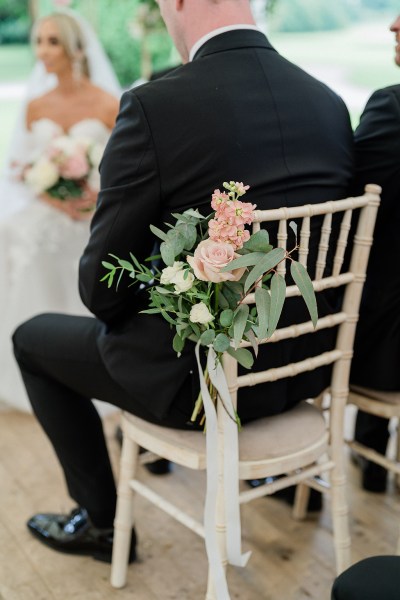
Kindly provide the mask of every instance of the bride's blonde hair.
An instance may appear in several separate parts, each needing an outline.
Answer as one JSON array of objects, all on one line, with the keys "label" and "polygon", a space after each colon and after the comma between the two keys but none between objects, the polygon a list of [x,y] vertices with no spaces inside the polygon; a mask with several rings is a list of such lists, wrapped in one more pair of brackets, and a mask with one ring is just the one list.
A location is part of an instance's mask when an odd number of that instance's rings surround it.
[{"label": "bride's blonde hair", "polygon": [[32,41],[35,42],[40,24],[49,20],[56,24],[59,32],[60,42],[69,58],[73,64],[79,62],[81,73],[90,79],[90,72],[86,52],[84,36],[78,23],[73,17],[67,14],[55,12],[40,18],[36,21],[32,30]]}]

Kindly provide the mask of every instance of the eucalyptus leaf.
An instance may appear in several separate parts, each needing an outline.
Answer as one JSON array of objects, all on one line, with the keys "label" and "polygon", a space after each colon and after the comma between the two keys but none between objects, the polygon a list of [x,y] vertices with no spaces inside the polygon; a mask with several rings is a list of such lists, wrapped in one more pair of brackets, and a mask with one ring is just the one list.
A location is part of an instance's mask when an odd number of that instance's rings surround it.
[{"label": "eucalyptus leaf", "polygon": [[240,304],[234,314],[233,320],[234,336],[234,345],[236,349],[242,340],[246,325],[249,312],[249,306],[245,304]]},{"label": "eucalyptus leaf", "polygon": [[289,222],[289,226],[293,231],[295,235],[296,239],[297,242],[297,237],[298,227],[296,222],[295,221],[291,221]]},{"label": "eucalyptus leaf", "polygon": [[233,318],[233,312],[231,309],[227,309],[221,312],[219,320],[222,327],[228,327],[232,324]]},{"label": "eucalyptus leaf", "polygon": [[239,268],[250,266],[257,264],[265,255],[263,252],[254,252],[241,256],[238,258],[233,260],[219,271],[224,272],[230,271],[234,269]]},{"label": "eucalyptus leaf", "polygon": [[229,337],[222,333],[219,333],[216,337],[213,343],[213,347],[216,352],[224,352],[228,350],[230,346],[230,342]]},{"label": "eucalyptus leaf", "polygon": [[165,320],[172,325],[176,326],[177,324],[177,322],[171,317],[170,316],[165,310],[161,309],[161,314]]},{"label": "eucalyptus leaf", "polygon": [[276,248],[270,252],[262,257],[258,262],[255,267],[251,270],[246,279],[244,287],[246,293],[254,283],[268,271],[276,266],[280,261],[284,259],[285,255],[285,250],[282,248]]},{"label": "eucalyptus leaf", "polygon": [[115,273],[115,270],[109,273],[109,277],[107,285],[108,285],[108,288],[111,288],[112,286]]},{"label": "eucalyptus leaf", "polygon": [[247,340],[251,343],[256,359],[258,355],[258,342],[256,337],[252,329],[250,328],[247,332],[246,330],[245,336]]},{"label": "eucalyptus leaf", "polygon": [[180,336],[179,334],[175,334],[174,338],[173,339],[173,347],[174,351],[178,353],[178,354],[182,352],[183,348],[184,348],[185,342]]},{"label": "eucalyptus leaf", "polygon": [[130,271],[134,271],[134,269],[133,265],[129,262],[125,260],[121,259],[119,259],[119,265],[124,269]]},{"label": "eucalyptus leaf", "polygon": [[106,261],[102,261],[101,265],[108,269],[113,270],[115,270],[116,266]]},{"label": "eucalyptus leaf", "polygon": [[208,329],[202,333],[200,337],[200,343],[205,346],[208,346],[214,342],[215,336],[215,331],[212,329]]},{"label": "eucalyptus leaf", "polygon": [[143,314],[157,314],[161,312],[161,309],[159,308],[148,308],[150,309],[146,309],[141,311],[138,311]]},{"label": "eucalyptus leaf", "polygon": [[245,348],[240,348],[236,349],[229,347],[227,351],[240,365],[247,369],[250,369],[254,363],[254,358],[250,351]]},{"label": "eucalyptus leaf", "polygon": [[225,297],[223,293],[220,290],[218,297],[218,304],[221,309],[229,309],[229,305],[230,306],[228,301]]},{"label": "eucalyptus leaf", "polygon": [[168,240],[167,239],[167,234],[155,226],[151,224],[150,225],[150,229],[154,235],[155,235],[164,241]]},{"label": "eucalyptus leaf", "polygon": [[269,293],[266,289],[262,288],[257,288],[255,292],[255,299],[257,311],[258,321],[258,335],[259,339],[265,339],[268,334],[268,327],[269,317],[271,302],[271,298]]},{"label": "eucalyptus leaf", "polygon": [[131,277],[133,275],[136,280],[146,283],[148,283],[153,280],[153,274],[150,275],[145,273],[139,274],[130,273]]},{"label": "eucalyptus leaf", "polygon": [[318,318],[318,312],[315,294],[312,283],[307,271],[303,265],[296,261],[291,261],[291,274],[294,281],[302,295],[308,309],[314,327],[316,326]]},{"label": "eucalyptus leaf", "polygon": [[226,299],[228,302],[231,309],[235,310],[240,299],[240,295],[234,292],[228,287],[224,284],[223,290],[223,294]]},{"label": "eucalyptus leaf", "polygon": [[266,229],[261,229],[261,230],[251,235],[248,241],[244,243],[243,248],[250,251],[255,252],[260,252],[267,253],[272,250],[273,246],[269,242],[269,235]]},{"label": "eucalyptus leaf", "polygon": [[169,242],[162,242],[160,246],[160,250],[162,258],[164,262],[167,266],[173,266],[176,254],[173,245]]},{"label": "eucalyptus leaf", "polygon": [[136,267],[140,270],[142,269],[142,266],[134,255],[130,252],[130,256],[132,260]]},{"label": "eucalyptus leaf", "polygon": [[178,225],[176,229],[178,230],[179,234],[181,234],[184,240],[184,249],[191,250],[196,242],[197,236],[197,232],[196,227],[192,224],[187,223],[183,223]]},{"label": "eucalyptus leaf", "polygon": [[286,285],[285,280],[281,275],[275,273],[271,279],[270,298],[270,305],[268,329],[268,337],[271,337],[277,326],[282,310],[285,300]]}]

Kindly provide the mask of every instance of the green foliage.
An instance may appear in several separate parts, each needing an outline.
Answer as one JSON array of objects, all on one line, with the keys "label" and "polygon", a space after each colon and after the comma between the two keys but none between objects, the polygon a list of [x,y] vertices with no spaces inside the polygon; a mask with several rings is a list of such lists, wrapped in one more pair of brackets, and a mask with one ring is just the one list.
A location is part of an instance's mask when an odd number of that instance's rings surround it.
[{"label": "green foliage", "polygon": [[[103,267],[108,271],[102,279],[111,287],[117,274],[117,288],[125,271],[136,284],[147,283],[150,297],[149,308],[143,312],[147,314],[161,314],[176,330],[172,346],[178,354],[183,351],[186,339],[199,342],[206,347],[212,345],[218,356],[227,350],[244,366],[250,367],[254,361],[250,352],[239,347],[243,339],[249,340],[256,355],[258,340],[269,338],[275,331],[285,302],[286,284],[284,278],[274,270],[280,262],[289,260],[291,264],[291,274],[301,293],[309,310],[314,326],[317,319],[317,308],[312,283],[305,268],[290,257],[297,246],[297,238],[295,248],[289,252],[281,248],[272,248],[266,231],[254,233],[241,249],[235,251],[242,254],[237,258],[230,257],[230,262],[217,272],[221,273],[236,272],[237,281],[221,280],[217,283],[204,280],[202,272],[197,270],[200,253],[191,259],[193,249],[208,238],[207,224],[211,217],[224,218],[215,214],[204,217],[196,210],[191,209],[181,214],[174,214],[175,225],[168,225],[167,233],[150,224],[151,232],[163,241],[160,246],[162,260],[167,266],[160,271],[155,265],[151,268],[139,263],[134,255],[130,255],[131,261],[110,255],[116,262],[103,261]],[[255,306],[251,310],[245,300],[247,295],[255,290]],[[239,202],[238,197],[242,194],[235,189],[224,202]],[[220,242],[219,252],[226,252],[226,243]],[[263,282],[271,275],[268,290]],[[291,227],[296,235],[296,224],[290,223]],[[223,185],[228,189],[232,189],[232,183]],[[236,271],[239,267],[245,272]]]},{"label": "green foliage", "polygon": [[321,2],[321,0],[293,0],[279,0],[274,11],[274,27],[277,31],[288,32],[299,32],[340,29],[349,24],[351,16],[351,10],[345,0],[336,0],[333,2]]},{"label": "green foliage", "polygon": [[27,9],[26,0],[0,0],[0,44],[7,44],[26,43],[29,39],[30,24]]}]

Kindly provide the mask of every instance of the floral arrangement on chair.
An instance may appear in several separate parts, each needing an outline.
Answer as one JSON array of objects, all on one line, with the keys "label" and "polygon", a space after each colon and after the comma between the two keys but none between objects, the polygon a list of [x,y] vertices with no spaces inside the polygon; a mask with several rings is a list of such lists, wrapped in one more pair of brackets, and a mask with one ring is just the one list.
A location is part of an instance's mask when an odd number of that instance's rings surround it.
[{"label": "floral arrangement on chair", "polygon": [[[141,312],[149,314],[159,314],[176,330],[172,346],[179,356],[188,339],[213,350],[219,362],[225,351],[246,368],[251,368],[255,359],[248,349],[239,347],[242,340],[248,340],[257,356],[258,342],[271,336],[276,329],[285,300],[286,282],[276,270],[277,264],[289,259],[291,275],[306,303],[315,327],[317,320],[317,306],[312,283],[304,266],[292,258],[292,254],[298,249],[296,223],[290,223],[296,242],[291,251],[271,246],[267,230],[261,229],[252,234],[245,227],[253,222],[256,205],[240,200],[250,187],[240,182],[223,182],[224,191],[216,189],[212,195],[211,205],[214,212],[204,218],[197,210],[189,209],[182,213],[172,215],[176,222],[165,232],[151,224],[151,231],[161,239],[160,255],[149,257],[146,264],[140,264],[132,253],[128,261],[111,254],[116,263],[105,261],[101,264],[109,271],[101,280],[112,286],[117,275],[117,286],[126,272],[134,282],[148,286],[149,308]],[[192,416],[193,421],[197,418],[202,402],[200,394]],[[246,301],[253,292],[255,302],[251,309]],[[211,388],[207,370],[204,375]],[[164,268],[157,266],[161,258]]]},{"label": "floral arrangement on chair", "polygon": [[88,139],[64,135],[60,135],[51,140],[44,152],[35,160],[24,166],[21,171],[20,178],[25,183],[38,195],[46,193],[51,197],[60,200],[75,198],[81,198],[87,188],[97,192],[100,187],[98,168],[105,147]]}]

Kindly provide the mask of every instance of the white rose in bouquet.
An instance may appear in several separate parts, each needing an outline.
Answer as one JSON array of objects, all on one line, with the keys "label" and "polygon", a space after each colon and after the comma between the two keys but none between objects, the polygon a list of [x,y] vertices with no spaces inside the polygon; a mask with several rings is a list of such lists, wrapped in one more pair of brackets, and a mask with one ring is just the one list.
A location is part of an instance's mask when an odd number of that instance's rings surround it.
[{"label": "white rose in bouquet", "polygon": [[175,261],[172,266],[164,268],[161,273],[160,282],[163,285],[173,283],[173,281],[178,272],[182,270],[184,266],[184,262],[180,261]]},{"label": "white rose in bouquet", "polygon": [[53,162],[44,157],[42,157],[35,163],[31,167],[26,170],[25,177],[26,182],[36,194],[40,194],[51,187],[56,184],[59,178],[59,171]]},{"label": "white rose in bouquet", "polygon": [[175,276],[171,281],[174,285],[174,289],[176,293],[182,293],[188,291],[192,287],[195,278],[192,272],[181,270]]},{"label": "white rose in bouquet", "polygon": [[92,168],[88,177],[87,181],[88,185],[91,189],[95,191],[99,191],[100,189],[100,175],[98,169],[99,168]]},{"label": "white rose in bouquet", "polygon": [[194,305],[193,305],[191,309],[189,318],[191,322],[195,323],[206,324],[214,320],[214,317],[209,310],[207,306],[204,302],[200,302]]},{"label": "white rose in bouquet", "polygon": [[91,145],[88,150],[89,158],[90,161],[93,167],[97,169],[99,167],[104,151],[104,146],[100,144],[91,144]]},{"label": "white rose in bouquet", "polygon": [[76,154],[78,148],[81,149],[82,143],[77,139],[65,135],[55,138],[52,142],[50,148],[50,155],[58,153],[62,154],[66,156],[72,156]]}]

